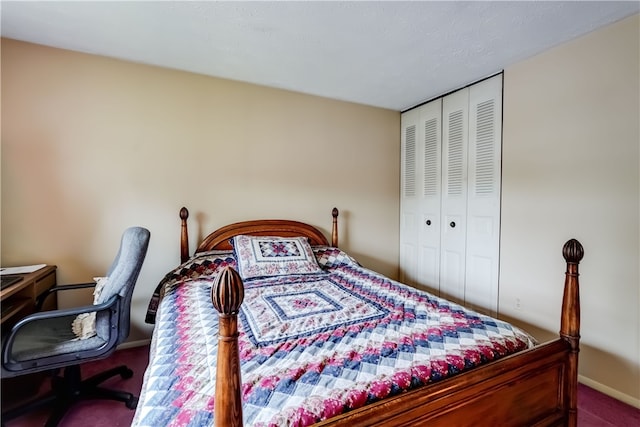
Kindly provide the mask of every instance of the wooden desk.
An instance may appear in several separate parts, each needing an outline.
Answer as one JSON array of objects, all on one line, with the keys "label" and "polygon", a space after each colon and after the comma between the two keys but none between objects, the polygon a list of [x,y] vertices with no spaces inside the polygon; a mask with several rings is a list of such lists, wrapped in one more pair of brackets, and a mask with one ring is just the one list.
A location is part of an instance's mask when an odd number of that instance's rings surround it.
[{"label": "wooden desk", "polygon": [[[56,265],[48,265],[34,272],[22,275],[23,277],[21,281],[11,285],[0,291],[1,323],[3,331],[7,327],[14,324],[23,317],[34,312],[36,303],[36,298],[51,288],[56,285]],[[57,308],[57,299],[55,293],[46,299],[43,310],[51,310]]]}]

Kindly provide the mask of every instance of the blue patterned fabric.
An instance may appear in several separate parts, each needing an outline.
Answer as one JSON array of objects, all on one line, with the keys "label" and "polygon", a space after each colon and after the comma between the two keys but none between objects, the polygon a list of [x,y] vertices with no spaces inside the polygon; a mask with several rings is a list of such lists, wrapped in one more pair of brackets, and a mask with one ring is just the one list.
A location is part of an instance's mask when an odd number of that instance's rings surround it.
[{"label": "blue patterned fabric", "polygon": [[327,326],[340,327],[362,322],[376,320],[388,314],[388,310],[369,298],[354,293],[323,275],[316,278],[310,277],[279,278],[265,281],[263,286],[250,286],[245,289],[245,301],[241,307],[240,318],[248,338],[256,346],[268,345],[294,338],[310,337],[325,330]]},{"label": "blue patterned fabric", "polygon": [[[396,282],[360,266],[348,255],[336,248],[319,247],[312,249],[324,273],[256,279],[245,282],[245,301],[240,312],[239,331],[244,425],[251,426],[307,425],[428,383],[435,382],[534,345],[532,337],[507,323],[479,314],[447,301]],[[192,259],[166,276],[163,282],[164,296],[158,307],[157,325],[153,336],[150,358],[133,426],[170,426],[213,425],[217,344],[218,315],[210,301],[211,280],[222,267],[237,265],[231,253],[217,253]]]}]

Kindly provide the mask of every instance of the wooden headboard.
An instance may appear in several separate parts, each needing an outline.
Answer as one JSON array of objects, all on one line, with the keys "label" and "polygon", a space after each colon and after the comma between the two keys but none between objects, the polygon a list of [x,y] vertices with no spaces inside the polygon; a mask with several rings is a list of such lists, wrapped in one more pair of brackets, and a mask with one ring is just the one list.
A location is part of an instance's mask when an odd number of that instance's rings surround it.
[{"label": "wooden headboard", "polygon": [[[329,246],[329,242],[322,232],[315,227],[300,221],[275,219],[267,219],[265,220],[253,220],[234,223],[215,230],[203,239],[196,249],[195,253],[213,250],[231,250],[232,246],[229,240],[237,235],[294,237],[300,236],[309,238],[310,245],[324,245]],[[189,260],[189,250],[187,220],[190,214],[185,206],[180,209],[181,227],[181,263]],[[338,247],[338,231],[337,218],[339,213],[337,208],[332,209],[332,229],[331,246]]]}]

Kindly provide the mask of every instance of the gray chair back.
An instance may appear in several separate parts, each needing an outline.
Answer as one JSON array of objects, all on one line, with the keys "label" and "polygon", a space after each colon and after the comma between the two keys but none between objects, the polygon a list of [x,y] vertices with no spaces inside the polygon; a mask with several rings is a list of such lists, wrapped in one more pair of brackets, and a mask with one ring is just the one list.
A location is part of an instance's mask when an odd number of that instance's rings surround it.
[{"label": "gray chair back", "polygon": [[[112,296],[118,294],[122,298],[120,306],[119,319],[119,333],[117,345],[128,337],[130,329],[130,309],[133,291],[144,260],[146,255],[150,237],[150,231],[141,227],[129,227],[123,233],[119,249],[115,258],[107,273],[107,282],[96,302],[101,303],[108,301]],[[108,341],[110,324],[108,313],[99,312],[96,319],[96,332],[102,338]]]}]

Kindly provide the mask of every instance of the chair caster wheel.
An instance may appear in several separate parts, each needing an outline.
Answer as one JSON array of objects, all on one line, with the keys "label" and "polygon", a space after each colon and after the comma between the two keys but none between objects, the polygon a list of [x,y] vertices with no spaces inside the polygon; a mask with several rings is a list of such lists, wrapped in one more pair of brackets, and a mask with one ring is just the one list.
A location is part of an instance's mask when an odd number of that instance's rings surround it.
[{"label": "chair caster wheel", "polygon": [[132,396],[125,404],[128,409],[136,409],[138,401],[138,398],[134,396]]},{"label": "chair caster wheel", "polygon": [[132,370],[127,368],[127,369],[122,371],[121,374],[121,378],[124,379],[128,379],[133,377],[133,372]]}]

